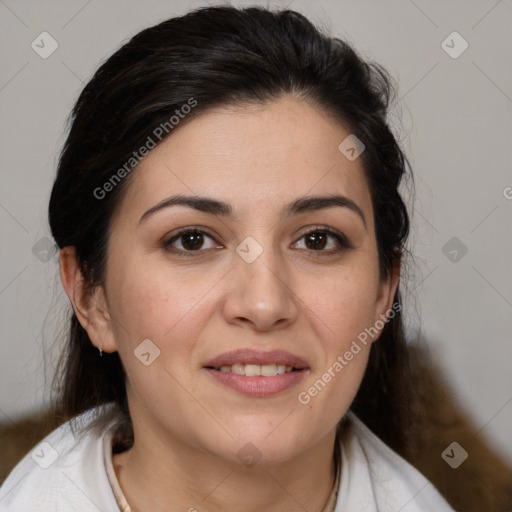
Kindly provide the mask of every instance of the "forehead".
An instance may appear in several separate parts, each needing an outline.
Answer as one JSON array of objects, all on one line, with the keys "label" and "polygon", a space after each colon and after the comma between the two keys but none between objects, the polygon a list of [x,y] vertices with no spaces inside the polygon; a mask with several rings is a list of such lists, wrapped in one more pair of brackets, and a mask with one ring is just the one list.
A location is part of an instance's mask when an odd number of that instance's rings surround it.
[{"label": "forehead", "polygon": [[367,212],[371,212],[371,201],[360,158],[350,162],[337,148],[350,132],[320,108],[291,97],[286,96],[270,103],[222,107],[208,110],[180,126],[145,157],[138,167],[120,208],[128,215],[139,213],[174,194],[207,195],[232,204],[234,212],[242,215],[261,205],[268,212],[277,210],[279,206],[301,196],[339,193],[347,196]]}]

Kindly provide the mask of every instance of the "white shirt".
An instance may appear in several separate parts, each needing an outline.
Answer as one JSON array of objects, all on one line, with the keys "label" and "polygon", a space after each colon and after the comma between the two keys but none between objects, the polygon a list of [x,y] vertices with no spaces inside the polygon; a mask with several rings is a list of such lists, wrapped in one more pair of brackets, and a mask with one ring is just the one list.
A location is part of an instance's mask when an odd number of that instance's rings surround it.
[{"label": "white shirt", "polygon": [[[107,474],[108,467],[112,478],[112,459],[111,440],[115,419],[100,429],[82,430],[93,420],[95,411],[90,410],[76,418],[74,430],[71,422],[67,422],[51,433],[18,463],[0,489],[0,512],[119,512],[119,507]],[[414,468],[379,439],[352,413],[347,412],[349,432],[341,445],[341,475],[335,512],[454,512],[433,486]],[[117,488],[117,495],[122,494],[117,481],[113,481],[113,486]]]}]

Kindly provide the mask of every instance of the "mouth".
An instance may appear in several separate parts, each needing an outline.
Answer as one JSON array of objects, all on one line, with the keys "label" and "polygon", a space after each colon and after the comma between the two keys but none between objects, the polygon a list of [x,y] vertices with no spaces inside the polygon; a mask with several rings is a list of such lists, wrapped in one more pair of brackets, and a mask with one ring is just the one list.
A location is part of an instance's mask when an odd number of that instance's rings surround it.
[{"label": "mouth", "polygon": [[215,381],[240,393],[254,397],[264,397],[277,394],[294,386],[309,372],[309,367],[304,360],[288,352],[278,350],[266,352],[261,352],[248,349],[243,349],[223,354],[206,363],[203,368]]},{"label": "mouth", "polygon": [[240,349],[222,354],[205,363],[203,367],[223,372],[227,372],[234,373],[238,375],[255,376],[272,376],[279,375],[290,372],[308,369],[308,365],[303,359],[296,355],[286,351],[281,350],[261,351],[250,349]]},{"label": "mouth", "polygon": [[291,365],[287,365],[274,363],[262,365],[256,364],[245,364],[238,363],[231,365],[224,365],[217,367],[205,367],[205,368],[227,373],[232,373],[238,375],[250,377],[262,376],[263,377],[272,377],[296,371],[301,371],[303,368],[296,368]]}]

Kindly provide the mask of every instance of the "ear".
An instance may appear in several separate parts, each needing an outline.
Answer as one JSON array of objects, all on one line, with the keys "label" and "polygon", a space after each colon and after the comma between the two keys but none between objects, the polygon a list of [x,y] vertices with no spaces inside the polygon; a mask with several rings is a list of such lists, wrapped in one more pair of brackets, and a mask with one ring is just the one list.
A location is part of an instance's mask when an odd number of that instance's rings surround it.
[{"label": "ear", "polygon": [[103,287],[97,286],[91,288],[86,281],[80,269],[76,256],[75,247],[69,246],[60,250],[60,275],[63,286],[71,302],[78,320],[87,333],[93,345],[105,352],[115,352],[117,348],[111,326],[111,320]]},{"label": "ear", "polygon": [[399,258],[393,264],[388,271],[386,279],[380,282],[378,290],[378,294],[376,304],[376,315],[374,321],[374,328],[379,332],[371,341],[376,341],[379,337],[381,333],[388,316],[394,317],[395,312],[392,308],[395,295],[399,283],[401,263]]}]

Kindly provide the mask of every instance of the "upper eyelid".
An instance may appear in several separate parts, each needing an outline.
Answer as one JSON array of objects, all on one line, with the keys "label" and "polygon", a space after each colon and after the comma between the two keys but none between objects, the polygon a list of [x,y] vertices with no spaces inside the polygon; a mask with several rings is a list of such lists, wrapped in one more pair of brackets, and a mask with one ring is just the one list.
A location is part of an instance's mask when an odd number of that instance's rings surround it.
[{"label": "upper eyelid", "polygon": [[208,232],[205,228],[191,226],[193,227],[180,228],[176,233],[171,236],[166,236],[164,239],[165,242],[168,243],[188,233],[194,233],[194,232],[198,233],[203,234],[213,239],[216,239],[216,237]]}]

